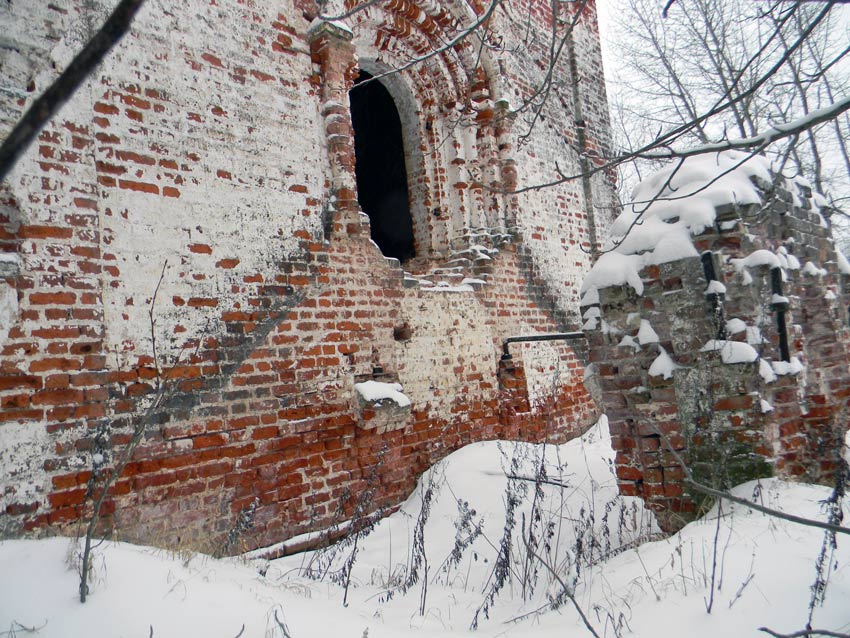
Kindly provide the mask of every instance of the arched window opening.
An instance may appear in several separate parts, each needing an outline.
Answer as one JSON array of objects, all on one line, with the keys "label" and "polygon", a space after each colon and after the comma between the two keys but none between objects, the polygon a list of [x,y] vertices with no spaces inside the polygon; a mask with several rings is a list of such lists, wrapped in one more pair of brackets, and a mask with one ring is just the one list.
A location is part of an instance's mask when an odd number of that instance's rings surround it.
[{"label": "arched window opening", "polygon": [[415,256],[413,227],[410,209],[401,122],[398,110],[390,94],[380,81],[364,82],[373,76],[362,69],[349,94],[352,122],[354,130],[356,164],[355,169],[359,203],[362,209],[370,218],[371,235],[385,256],[394,257],[403,262]]}]

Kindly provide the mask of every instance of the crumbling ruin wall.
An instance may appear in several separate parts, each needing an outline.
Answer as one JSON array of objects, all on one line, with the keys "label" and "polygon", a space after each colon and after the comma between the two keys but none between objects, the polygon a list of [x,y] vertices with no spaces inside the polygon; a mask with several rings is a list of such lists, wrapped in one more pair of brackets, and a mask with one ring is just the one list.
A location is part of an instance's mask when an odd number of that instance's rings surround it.
[{"label": "crumbling ruin wall", "polygon": [[[576,151],[537,126],[520,148],[515,124],[528,116],[514,112],[547,71],[537,60],[500,61],[486,48],[478,60],[468,41],[387,81],[419,147],[406,149],[417,233],[417,258],[403,265],[380,254],[356,202],[348,93],[358,64],[373,69],[421,54],[482,9],[473,3],[382,3],[342,24],[317,21],[312,3],[181,3],[149,0],[136,18],[131,31],[42,132],[0,189],[0,536],[67,531],[90,513],[91,499],[140,422],[146,435],[104,505],[104,524],[125,539],[219,549],[244,512],[252,513],[253,527],[239,547],[258,547],[344,520],[355,512],[397,505],[426,466],[467,442],[496,437],[565,440],[593,421],[598,412],[582,384],[582,366],[568,343],[516,345],[511,369],[498,365],[504,337],[571,329],[578,320],[575,291],[563,294],[589,265],[581,246],[591,241],[583,190],[565,184],[542,194],[510,195],[520,179],[552,177],[556,160],[578,162]],[[101,22],[112,3],[90,1],[41,4],[1,3],[0,18],[13,42],[0,50],[4,72],[0,119],[5,133]],[[583,81],[588,150],[606,147],[607,127],[593,3],[578,21],[575,51],[589,61]],[[409,403],[364,400],[355,383],[400,383]],[[534,28],[548,29],[548,5],[540,4]],[[563,103],[550,101],[546,112],[567,113]],[[521,39],[508,21],[496,31]],[[611,187],[594,184],[608,198]]]},{"label": "crumbling ruin wall", "polygon": [[[658,512],[665,527],[675,529],[691,518],[707,499],[687,486],[685,465],[695,481],[716,488],[727,488],[750,479],[774,475],[814,482],[828,482],[834,477],[847,426],[846,410],[850,356],[847,308],[850,268],[835,247],[820,208],[826,202],[804,184],[773,177],[772,183],[752,174],[761,202],[718,205],[711,223],[691,237],[694,249],[691,256],[642,266],[632,284],[603,286],[585,297],[584,311],[594,370],[601,386],[603,408],[610,420],[621,493],[641,496]],[[669,203],[684,217],[691,204],[687,199]]]}]

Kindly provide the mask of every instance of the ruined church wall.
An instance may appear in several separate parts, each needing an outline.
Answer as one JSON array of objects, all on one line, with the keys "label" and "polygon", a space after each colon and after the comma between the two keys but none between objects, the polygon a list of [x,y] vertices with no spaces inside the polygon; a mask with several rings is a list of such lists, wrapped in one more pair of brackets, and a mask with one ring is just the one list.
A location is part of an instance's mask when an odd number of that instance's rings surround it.
[{"label": "ruined church wall", "polygon": [[677,529],[701,511],[708,498],[688,485],[686,467],[693,481],[722,490],[751,479],[772,476],[824,483],[834,480],[847,428],[846,407],[850,377],[850,333],[847,314],[850,267],[836,249],[819,207],[826,202],[803,184],[779,179],[774,184],[758,181],[762,204],[718,207],[714,224],[692,238],[697,255],[642,268],[639,273],[642,292],[629,284],[600,287],[598,300],[587,298],[585,308],[592,365],[602,390],[601,405],[609,417],[621,494],[641,496],[655,509],[664,528]]},{"label": "ruined church wall", "polygon": [[[292,38],[303,17],[292,24],[275,10],[231,5],[222,8],[193,7],[190,16],[172,14],[166,4],[153,3],[141,12],[127,38],[113,50],[95,79],[88,82],[53,121],[8,180],[15,209],[10,225],[19,255],[34,269],[56,271],[59,256],[68,275],[101,279],[105,285],[95,286],[102,301],[106,346],[123,366],[150,352],[149,303],[163,267],[169,262],[158,297],[163,354],[170,354],[175,327],[186,339],[197,338],[214,318],[215,300],[224,295],[243,305],[252,294],[252,278],[296,251],[299,235],[317,232],[322,218],[315,214],[324,197],[323,138],[310,81],[312,71],[306,45]],[[60,68],[69,61],[71,50],[81,45],[86,25],[103,19],[71,4],[64,16],[58,9],[45,8],[44,22],[65,19],[65,28],[51,52]],[[37,74],[33,94],[42,89],[55,73],[44,70]],[[221,22],[243,25],[226,37],[216,30]],[[90,243],[93,254],[76,255],[70,244]],[[181,302],[195,309],[185,313]]]},{"label": "ruined church wall", "polygon": [[[505,59],[506,74],[511,78],[506,94],[513,108],[522,110],[512,121],[512,140],[517,149],[516,166],[519,185],[527,187],[556,183],[552,186],[527,191],[517,197],[517,227],[525,242],[534,246],[534,263],[538,273],[550,285],[561,311],[575,321],[582,279],[592,263],[591,225],[600,243],[616,213],[612,173],[603,171],[585,181],[577,177],[585,168],[592,171],[603,164],[611,149],[610,124],[603,72],[595,3],[587,3],[579,17],[568,4],[560,19],[571,25],[571,36],[557,40],[558,56],[551,56],[551,8],[527,1],[512,4],[505,22],[521,23],[527,15],[534,15],[543,28],[530,34],[508,30],[508,46],[516,48],[518,54]],[[552,84],[541,84],[538,80],[552,65]],[[565,175],[575,178],[558,183]],[[586,156],[586,166],[581,164],[581,155]]]},{"label": "ruined church wall", "polygon": [[[582,366],[569,344],[514,345],[511,369],[499,365],[501,340],[510,335],[562,330],[565,314],[555,301],[557,263],[571,274],[584,266],[567,250],[554,259],[542,239],[522,233],[518,244],[502,237],[477,271],[487,282],[430,288],[409,277],[369,240],[368,220],[334,228],[335,196],[327,140],[333,122],[326,118],[302,7],[248,3],[192,4],[178,17],[167,2],[147,2],[130,33],[39,136],[1,188],[0,243],[4,288],[14,299],[0,348],[0,534],[65,531],[87,514],[91,495],[141,419],[146,435],[106,503],[104,524],[126,539],[212,548],[256,501],[255,528],[244,544],[254,548],[346,519],[358,508],[357,495],[369,494],[369,508],[396,505],[412,488],[418,473],[453,449],[470,442],[492,437],[563,440],[589,424],[598,413],[582,384]],[[0,104],[5,130],[81,45],[87,28],[104,17],[83,13],[88,3],[50,4],[35,16],[15,2],[1,8],[29,43],[18,51],[10,98]],[[402,383],[410,408],[361,402],[353,384],[366,380]],[[161,406],[146,410],[159,395]]]}]

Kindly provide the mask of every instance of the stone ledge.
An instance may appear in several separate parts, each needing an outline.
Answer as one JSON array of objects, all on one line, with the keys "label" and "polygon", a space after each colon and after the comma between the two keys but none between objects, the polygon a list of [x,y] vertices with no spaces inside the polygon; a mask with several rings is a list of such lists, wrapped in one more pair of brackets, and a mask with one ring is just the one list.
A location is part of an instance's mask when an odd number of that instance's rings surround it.
[{"label": "stone ledge", "polygon": [[411,413],[411,403],[409,398],[401,392],[402,386],[396,382],[385,382],[369,379],[355,384],[357,426],[362,429],[382,433],[404,428]]}]

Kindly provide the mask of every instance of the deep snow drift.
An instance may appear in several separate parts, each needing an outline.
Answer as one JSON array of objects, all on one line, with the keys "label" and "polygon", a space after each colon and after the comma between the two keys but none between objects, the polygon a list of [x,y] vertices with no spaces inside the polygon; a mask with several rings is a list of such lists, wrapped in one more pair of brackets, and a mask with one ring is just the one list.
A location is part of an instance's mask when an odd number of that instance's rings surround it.
[{"label": "deep snow drift", "polygon": [[[292,638],[328,636],[376,637],[419,636],[591,636],[570,599],[553,612],[547,604],[567,587],[598,636],[694,637],[761,636],[758,626],[788,632],[804,628],[824,533],[724,503],[719,520],[717,508],[672,537],[636,545],[638,539],[660,538],[651,516],[638,501],[617,497],[605,419],[580,439],[558,447],[499,442],[474,444],[455,453],[430,471],[404,506],[369,533],[334,549],[272,561],[213,558],[106,542],[97,549],[91,595],[85,606],[78,603],[73,541],[62,539],[0,542],[0,635],[59,637],[186,637],[285,636],[283,624]],[[829,578],[824,604],[815,608],[812,627],[850,632],[850,554],[845,537],[839,536],[837,549],[828,556]],[[740,485],[734,493],[795,514],[824,519],[819,503],[831,493],[827,488],[768,480]],[[539,492],[528,479],[536,475],[544,481]],[[492,591],[502,574],[509,575],[500,591]],[[714,572],[712,612],[706,612]],[[415,547],[425,547],[424,557],[416,558]],[[357,554],[346,579],[351,551]],[[477,611],[479,629],[469,630]],[[305,568],[323,579],[306,578]],[[506,519],[516,522],[507,535]]]}]

